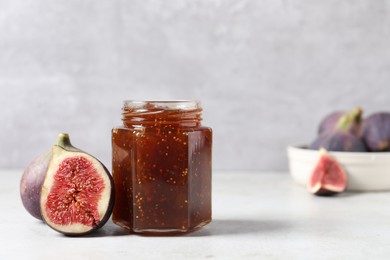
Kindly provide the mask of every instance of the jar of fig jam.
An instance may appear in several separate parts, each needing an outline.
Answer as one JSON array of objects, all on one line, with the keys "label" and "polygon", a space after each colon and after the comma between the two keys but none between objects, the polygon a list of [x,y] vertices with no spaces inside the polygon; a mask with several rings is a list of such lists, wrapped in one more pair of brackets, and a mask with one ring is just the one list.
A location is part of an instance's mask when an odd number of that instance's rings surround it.
[{"label": "jar of fig jam", "polygon": [[211,173],[212,151],[212,129],[201,125],[201,117],[202,109],[199,101],[125,101],[122,111],[123,126],[112,129],[112,170],[116,191],[116,198],[112,218],[115,223],[137,233],[174,233],[187,232],[211,222]]}]

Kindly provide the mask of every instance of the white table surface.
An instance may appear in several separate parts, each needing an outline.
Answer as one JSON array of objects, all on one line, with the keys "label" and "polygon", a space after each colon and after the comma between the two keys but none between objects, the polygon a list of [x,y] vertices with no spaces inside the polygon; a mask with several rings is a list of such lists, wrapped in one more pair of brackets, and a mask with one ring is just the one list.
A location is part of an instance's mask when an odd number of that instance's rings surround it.
[{"label": "white table surface", "polygon": [[23,207],[19,195],[19,181],[22,170],[0,170],[0,259],[158,259],[390,259],[390,192],[362,193],[345,193],[336,197],[318,197],[308,194],[304,188],[295,185],[287,173],[235,172],[215,172],[213,176],[213,222],[202,229],[186,235],[167,237],[153,237],[130,234],[110,221],[98,232],[79,238],[66,237],[54,231],[28,214]]}]

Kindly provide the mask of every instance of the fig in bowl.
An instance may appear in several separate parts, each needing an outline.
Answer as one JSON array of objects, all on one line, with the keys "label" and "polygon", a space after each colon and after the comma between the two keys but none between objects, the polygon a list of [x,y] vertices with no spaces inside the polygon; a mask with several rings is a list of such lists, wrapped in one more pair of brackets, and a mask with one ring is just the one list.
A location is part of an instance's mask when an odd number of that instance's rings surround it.
[{"label": "fig in bowl", "polygon": [[364,122],[362,126],[362,136],[365,143],[370,151],[380,152],[385,151],[390,151],[390,113],[386,112],[378,112],[367,117]]},{"label": "fig in bowl", "polygon": [[318,135],[322,135],[321,134],[330,130],[334,130],[337,126],[340,119],[344,116],[346,116],[350,118],[351,124],[348,130],[349,131],[354,134],[358,136],[360,136],[360,128],[363,121],[363,110],[359,107],[357,107],[351,111],[335,111],[329,114],[322,119],[318,127]]},{"label": "fig in bowl", "polygon": [[367,150],[365,145],[361,138],[356,134],[361,126],[357,122],[361,122],[361,109],[357,109],[345,114],[338,119],[336,125],[323,131],[309,146],[310,149],[318,150],[323,148],[329,151],[337,151],[360,152],[366,152]]}]

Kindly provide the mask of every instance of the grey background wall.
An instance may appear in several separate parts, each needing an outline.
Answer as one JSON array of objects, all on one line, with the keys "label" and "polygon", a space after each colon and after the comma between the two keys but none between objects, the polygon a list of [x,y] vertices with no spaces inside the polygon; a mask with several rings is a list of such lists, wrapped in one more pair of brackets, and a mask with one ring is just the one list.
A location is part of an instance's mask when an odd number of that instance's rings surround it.
[{"label": "grey background wall", "polygon": [[316,125],[322,116],[335,109],[346,109],[360,104],[367,113],[378,110],[390,110],[390,2],[383,0],[334,0],[324,1],[302,0],[267,0],[263,1],[227,0],[124,1],[76,0],[47,1],[41,0],[0,0],[0,167],[24,167],[35,156],[50,146],[59,131],[69,132],[78,146],[94,154],[110,166],[110,129],[120,123],[120,110],[124,99],[200,99],[204,107],[204,123],[214,128],[214,168],[219,169],[260,169],[282,170],[287,168],[285,149],[286,145],[307,143],[314,137]]}]

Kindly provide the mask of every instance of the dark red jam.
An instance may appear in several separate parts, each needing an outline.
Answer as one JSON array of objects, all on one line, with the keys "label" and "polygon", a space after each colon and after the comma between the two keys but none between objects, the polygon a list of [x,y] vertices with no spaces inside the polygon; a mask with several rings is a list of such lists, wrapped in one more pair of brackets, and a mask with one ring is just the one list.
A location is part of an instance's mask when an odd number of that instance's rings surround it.
[{"label": "dark red jam", "polygon": [[114,223],[139,233],[172,233],[187,232],[211,222],[211,189],[212,133],[211,128],[201,126],[201,108],[199,102],[193,101],[126,101],[123,110],[123,126],[113,129],[112,134],[113,164],[112,169],[116,192],[116,199],[112,218]]}]

